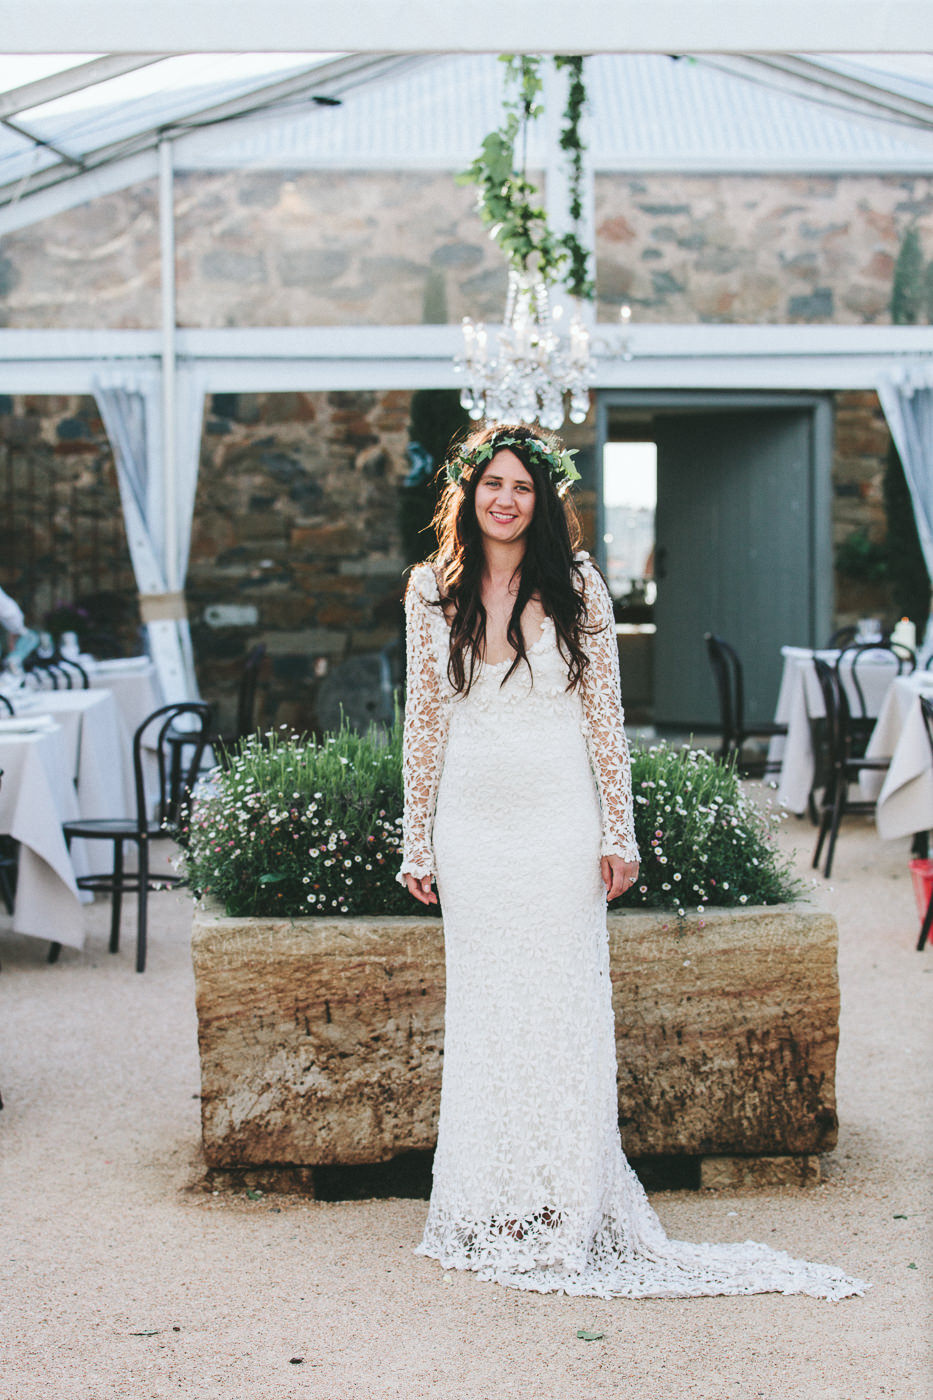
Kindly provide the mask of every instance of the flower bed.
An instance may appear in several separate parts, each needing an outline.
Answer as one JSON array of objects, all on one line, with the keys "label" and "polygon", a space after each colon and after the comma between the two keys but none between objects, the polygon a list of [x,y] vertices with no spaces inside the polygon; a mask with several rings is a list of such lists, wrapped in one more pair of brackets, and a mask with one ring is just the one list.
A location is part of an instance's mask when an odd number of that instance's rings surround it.
[{"label": "flower bed", "polygon": [[[394,879],[401,860],[402,806],[401,725],[386,733],[376,730],[362,736],[346,728],[319,740],[275,732],[246,741],[197,804],[185,837],[187,874],[193,890],[217,899],[229,916],[382,915],[424,916],[433,912],[416,903]],[[742,792],[736,772],[702,751],[658,745],[632,753],[636,832],[643,860],[638,885],[625,896],[625,907],[667,908],[683,916],[717,906],[772,905],[795,899],[799,885],[773,843],[770,821]]]}]

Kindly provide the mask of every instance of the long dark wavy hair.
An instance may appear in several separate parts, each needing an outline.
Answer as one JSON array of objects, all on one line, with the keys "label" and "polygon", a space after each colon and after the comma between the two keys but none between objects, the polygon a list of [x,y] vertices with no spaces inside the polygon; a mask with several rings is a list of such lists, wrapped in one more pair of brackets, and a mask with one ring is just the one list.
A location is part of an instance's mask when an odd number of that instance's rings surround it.
[{"label": "long dark wavy hair", "polygon": [[[497,441],[509,437],[508,450],[514,453],[532,478],[535,494],[534,514],[524,537],[527,546],[520,566],[518,591],[507,629],[507,638],[516,655],[503,680],[504,685],[523,661],[530,667],[520,623],[526,605],[536,593],[556,630],[559,647],[568,664],[568,690],[579,685],[588,662],[580,637],[587,631],[581,567],[573,557],[582,535],[570,495],[560,498],[547,470],[522,443],[534,439],[559,453],[562,447],[552,437],[522,424],[497,424],[476,430],[453,448],[451,456],[469,456],[489,442],[495,453]],[[476,489],[491,459],[466,464],[458,481],[446,482],[433,523],[440,547],[432,559],[438,579],[441,606],[451,621],[448,675],[455,692],[468,694],[485,649],[487,616],[480,593],[485,557],[475,506]]]}]

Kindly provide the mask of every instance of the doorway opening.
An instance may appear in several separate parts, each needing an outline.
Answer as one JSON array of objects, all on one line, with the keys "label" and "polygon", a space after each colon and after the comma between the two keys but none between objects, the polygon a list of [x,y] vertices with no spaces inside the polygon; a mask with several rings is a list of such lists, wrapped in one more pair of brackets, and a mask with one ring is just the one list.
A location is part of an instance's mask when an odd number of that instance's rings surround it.
[{"label": "doorway opening", "polygon": [[637,722],[650,722],[653,698],[653,668],[654,606],[657,589],[655,577],[655,539],[657,496],[657,443],[646,437],[629,436],[604,443],[602,454],[602,540],[606,575],[613,601],[621,666],[625,675],[625,701],[629,720]]},{"label": "doorway opening", "polygon": [[599,561],[607,576],[614,601],[624,699],[630,720],[670,734],[713,733],[720,727],[718,700],[703,638],[708,631],[724,637],[739,652],[745,675],[745,718],[752,724],[772,718],[780,682],[783,646],[816,646],[828,630],[832,609],[831,495],[832,409],[829,395],[721,391],[604,391],[599,398],[598,460],[601,465],[598,539]]}]

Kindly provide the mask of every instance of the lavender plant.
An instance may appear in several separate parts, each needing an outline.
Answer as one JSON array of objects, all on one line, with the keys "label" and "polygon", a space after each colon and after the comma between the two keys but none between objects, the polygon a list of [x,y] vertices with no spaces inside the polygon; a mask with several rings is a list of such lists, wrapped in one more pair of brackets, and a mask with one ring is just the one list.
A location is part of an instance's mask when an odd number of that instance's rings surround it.
[{"label": "lavender plant", "polygon": [[[196,801],[189,827],[182,833],[188,881],[195,893],[216,897],[230,916],[400,914],[414,917],[429,913],[396,882],[402,843],[401,725],[387,732],[376,730],[362,736],[346,728],[317,740],[280,731],[246,741]],[[620,907],[667,907],[682,916],[716,906],[777,903],[795,898],[800,886],[775,848],[771,820],[744,793],[734,769],[720,764],[705,752],[659,745],[632,753],[636,831],[642,855],[641,876]]]}]

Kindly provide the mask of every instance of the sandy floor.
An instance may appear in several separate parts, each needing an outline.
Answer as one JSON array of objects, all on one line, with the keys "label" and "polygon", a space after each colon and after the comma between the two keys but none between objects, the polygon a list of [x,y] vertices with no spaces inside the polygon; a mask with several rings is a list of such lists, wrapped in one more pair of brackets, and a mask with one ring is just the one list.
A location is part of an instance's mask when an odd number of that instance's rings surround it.
[{"label": "sandy floor", "polygon": [[[1,1400],[152,1400],[178,1396],[204,1400],[412,1400],[424,1396],[471,1400],[575,1400],[614,1395],[631,1400],[863,1400],[877,1396],[925,1400],[933,1393],[930,1341],[930,1088],[933,1041],[933,950],[914,952],[917,924],[906,870],[907,844],[878,842],[868,824],[851,818],[842,837],[831,889],[821,882],[814,896],[839,916],[843,1014],[838,1086],[841,1129],[838,1150],[824,1161],[825,1183],[816,1189],[659,1194],[653,1199],[671,1235],[700,1239],[760,1239],[802,1256],[833,1262],[873,1283],[868,1296],[833,1305],[802,1297],[606,1302],[517,1293],[442,1270],[412,1253],[426,1210],[422,1201],[396,1200],[338,1204],[200,1192],[198,1070],[186,899],[173,893],[157,896],[150,966],[142,978],[133,972],[132,938],[116,958],[106,954],[105,910],[90,911],[88,949],[47,967],[44,944],[11,935],[0,920],[0,1019],[2,1295]],[[782,836],[808,866],[811,828],[791,819]],[[579,1328],[605,1332],[601,1341],[577,1340]]]}]

